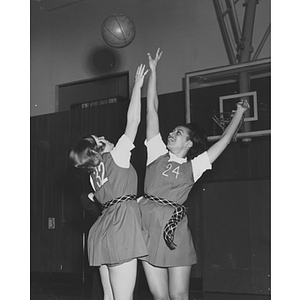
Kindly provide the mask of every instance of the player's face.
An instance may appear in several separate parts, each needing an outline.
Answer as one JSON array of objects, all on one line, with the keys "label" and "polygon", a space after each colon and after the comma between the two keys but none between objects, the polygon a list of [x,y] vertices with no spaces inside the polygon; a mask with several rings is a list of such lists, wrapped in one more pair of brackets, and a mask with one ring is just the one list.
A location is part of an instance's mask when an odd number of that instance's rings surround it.
[{"label": "player's face", "polygon": [[105,137],[101,136],[102,137],[98,137],[94,135],[91,136],[94,138],[94,139],[97,145],[102,147],[103,145],[104,147],[104,149],[100,152],[103,153],[109,152],[114,148],[114,144],[105,139]]},{"label": "player's face", "polygon": [[188,128],[181,126],[177,126],[173,131],[169,133],[167,145],[168,149],[172,152],[183,150],[187,145],[188,140],[189,142],[189,137]]}]

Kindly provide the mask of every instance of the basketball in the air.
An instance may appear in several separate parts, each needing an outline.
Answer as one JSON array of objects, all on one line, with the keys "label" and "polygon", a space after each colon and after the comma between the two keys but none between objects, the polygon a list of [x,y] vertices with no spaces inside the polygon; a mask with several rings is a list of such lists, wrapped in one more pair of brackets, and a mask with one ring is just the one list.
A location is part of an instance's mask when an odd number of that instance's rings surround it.
[{"label": "basketball in the air", "polygon": [[102,36],[105,42],[110,46],[116,48],[122,48],[128,46],[134,39],[136,31],[135,30],[135,26],[133,22],[126,16],[121,14],[113,14],[104,20],[102,24],[101,31]]}]

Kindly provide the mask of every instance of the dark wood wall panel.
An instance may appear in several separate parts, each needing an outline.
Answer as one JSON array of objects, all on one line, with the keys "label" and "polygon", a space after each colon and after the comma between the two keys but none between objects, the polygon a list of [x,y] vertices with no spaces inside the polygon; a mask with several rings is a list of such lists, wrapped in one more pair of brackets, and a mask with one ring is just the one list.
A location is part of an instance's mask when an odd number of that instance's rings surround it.
[{"label": "dark wood wall panel", "polygon": [[269,135],[264,137],[254,137],[250,143],[244,143],[240,140],[231,143],[214,163],[212,171],[207,171],[202,178],[203,181],[217,181],[237,179],[260,178],[270,178],[271,172],[271,159],[270,155],[271,147],[271,139]]},{"label": "dark wood wall panel", "polygon": [[[80,271],[80,259],[76,252],[75,257],[72,249],[80,247],[80,241],[82,234],[80,227],[80,220],[81,208],[75,200],[70,206],[70,201],[73,200],[75,195],[66,191],[66,184],[68,176],[68,159],[69,139],[68,135],[69,129],[69,118],[67,113],[54,114],[47,115],[31,119],[31,195],[31,208],[32,212],[31,219],[31,269],[37,271],[57,272],[58,271]],[[48,228],[49,218],[54,218],[55,222],[50,224],[53,229]],[[77,219],[77,227],[70,226],[74,218]]]},{"label": "dark wood wall panel", "polygon": [[[91,190],[87,175],[69,165],[68,155],[71,149],[81,137],[89,134],[104,135],[114,143],[124,131],[128,101],[119,102],[93,108],[57,113],[31,118],[31,271],[44,272],[72,272],[79,273],[83,272],[83,265],[86,258],[83,249],[83,241],[85,230],[85,223],[83,209],[79,199],[82,192]],[[48,229],[48,218],[55,218],[55,229]]]},{"label": "dark wood wall panel", "polygon": [[203,238],[204,250],[203,254],[204,284],[204,290],[209,291],[263,294],[269,294],[270,282],[269,283],[270,265],[270,221],[268,212],[270,208],[270,184],[269,180],[242,181],[211,183],[204,183],[202,189],[203,213]]},{"label": "dark wood wall panel", "polygon": [[251,226],[250,228],[251,258],[251,281],[253,290],[259,293],[266,294],[270,294],[270,284],[271,252],[271,192],[270,190],[271,184],[270,180],[261,180],[251,183],[248,187],[247,191],[249,200],[249,218]]},{"label": "dark wood wall panel", "polygon": [[[205,278],[205,273],[204,269],[205,257],[202,256],[206,248],[204,242],[204,219],[210,216],[211,212],[207,207],[203,207],[203,189],[206,184],[216,183],[215,189],[219,189],[217,183],[231,186],[233,182],[237,182],[237,186],[240,181],[250,182],[254,180],[262,181],[270,179],[271,173],[271,162],[270,155],[271,141],[270,136],[262,137],[253,138],[250,143],[245,144],[240,140],[230,144],[218,159],[214,162],[212,170],[206,171],[193,188],[186,203],[189,208],[188,212],[189,220],[189,225],[193,236],[198,258],[198,264],[193,266],[192,271],[192,277],[196,277]],[[270,195],[267,193],[261,193],[257,190],[248,189],[247,192],[253,193],[252,198],[257,200],[267,207],[270,201]],[[268,209],[263,209],[264,219],[264,224],[261,224],[260,231],[268,230],[270,219]],[[264,255],[264,259],[270,258],[270,249],[269,245],[264,244]],[[266,292],[267,281],[266,272],[260,274],[264,279],[264,291]],[[252,271],[257,273],[251,280],[259,281],[262,279],[259,275],[260,271]],[[228,193],[219,194],[220,200],[228,197]],[[243,215],[242,207],[237,207],[239,215]],[[214,226],[219,227],[223,226],[217,219]],[[218,235],[210,237],[216,241],[222,237]],[[260,206],[253,206],[253,214]],[[231,286],[232,291],[237,291],[238,287],[234,288]],[[249,226],[246,231],[253,230]],[[218,251],[225,251],[221,247]],[[259,194],[256,198],[255,193]],[[248,213],[247,220],[250,218]],[[257,270],[265,264],[262,264]],[[228,190],[229,194],[232,192]]]}]

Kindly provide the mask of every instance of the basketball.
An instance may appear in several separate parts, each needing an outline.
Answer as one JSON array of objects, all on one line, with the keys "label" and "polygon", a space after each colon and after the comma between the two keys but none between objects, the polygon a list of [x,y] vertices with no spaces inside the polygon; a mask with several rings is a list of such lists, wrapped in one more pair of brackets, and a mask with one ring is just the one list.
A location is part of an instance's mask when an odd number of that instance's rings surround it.
[{"label": "basketball", "polygon": [[101,27],[101,33],[103,38],[107,45],[116,48],[123,48],[127,46],[134,40],[135,34],[135,26],[133,22],[126,16],[121,14],[113,14],[104,20]]}]

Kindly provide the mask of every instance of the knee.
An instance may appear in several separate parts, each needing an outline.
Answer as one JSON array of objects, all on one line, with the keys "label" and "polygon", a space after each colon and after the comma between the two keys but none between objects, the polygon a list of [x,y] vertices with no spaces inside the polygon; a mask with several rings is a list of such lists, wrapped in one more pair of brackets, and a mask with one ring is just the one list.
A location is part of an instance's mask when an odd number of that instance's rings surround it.
[{"label": "knee", "polygon": [[155,300],[170,300],[169,296],[167,294],[153,293],[152,294],[152,295],[154,299]]},{"label": "knee", "polygon": [[168,297],[161,296],[155,297],[154,295],[154,300],[169,300],[171,299],[167,296]]},{"label": "knee", "polygon": [[187,300],[189,299],[188,294],[188,292],[184,291],[179,291],[175,292],[170,292],[170,300]]}]

